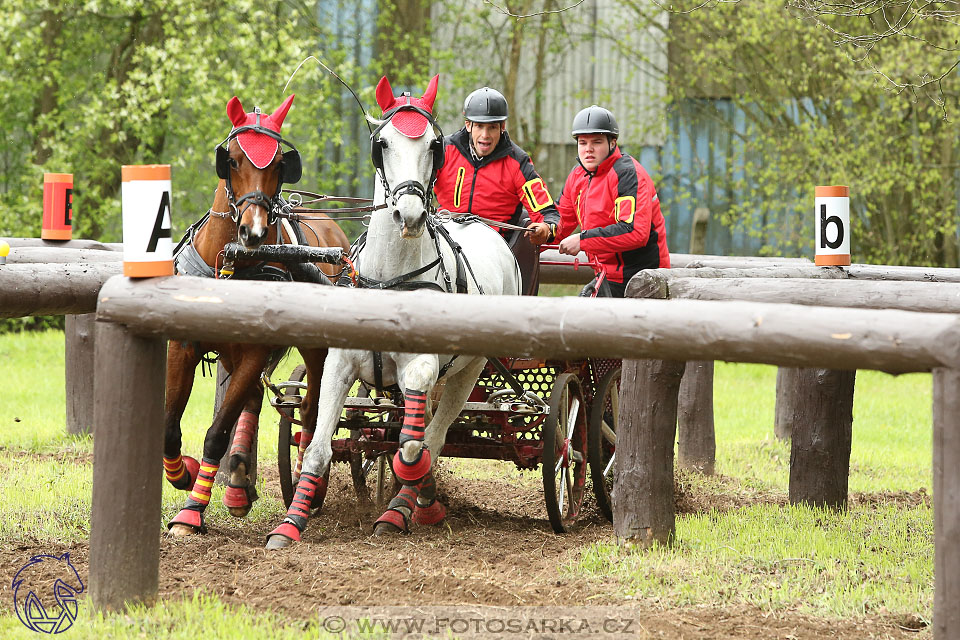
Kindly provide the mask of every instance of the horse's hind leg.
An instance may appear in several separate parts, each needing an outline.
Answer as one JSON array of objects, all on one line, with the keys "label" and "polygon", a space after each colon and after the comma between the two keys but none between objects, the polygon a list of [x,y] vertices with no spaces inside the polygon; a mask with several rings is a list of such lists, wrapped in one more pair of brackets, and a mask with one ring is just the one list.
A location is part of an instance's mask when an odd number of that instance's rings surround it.
[{"label": "horse's hind leg", "polygon": [[222,458],[227,451],[230,431],[250,398],[251,388],[259,388],[258,379],[269,354],[269,348],[244,345],[238,364],[234,366],[235,358],[227,357],[221,351],[221,361],[231,375],[222,405],[206,435],[204,443],[204,453],[196,483],[185,505],[168,526],[172,535],[181,536],[204,531],[203,514],[209,502],[213,484]]},{"label": "horse's hind leg", "polygon": [[251,481],[250,473],[252,448],[258,434],[258,419],[263,400],[263,390],[261,385],[253,383],[250,387],[248,396],[236,424],[228,462],[230,474],[223,497],[223,502],[233,517],[244,518],[250,510],[253,502],[258,498],[256,490]]},{"label": "horse's hind leg", "polygon": [[170,341],[168,347],[166,378],[165,420],[165,435],[163,461],[166,479],[177,489],[191,491],[199,472],[199,461],[189,456],[181,456],[182,440],[181,419],[190,396],[195,375],[195,370],[200,358],[193,344]]},{"label": "horse's hind leg", "polygon": [[[301,354],[305,363],[307,387],[301,405],[300,413],[302,425],[298,450],[298,456],[295,471],[298,480],[303,467],[303,459],[306,451],[313,439],[317,423],[319,402],[320,386],[324,364],[327,354],[327,349],[302,349]],[[311,507],[315,509],[321,508],[326,492],[326,483],[319,487],[314,496]]]}]

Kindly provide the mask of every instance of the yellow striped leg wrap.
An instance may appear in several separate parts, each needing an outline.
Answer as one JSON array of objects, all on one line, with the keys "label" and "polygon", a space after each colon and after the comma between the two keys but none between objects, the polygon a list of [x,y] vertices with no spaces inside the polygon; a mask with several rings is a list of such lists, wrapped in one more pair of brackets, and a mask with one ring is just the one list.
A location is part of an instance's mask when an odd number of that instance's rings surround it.
[{"label": "yellow striped leg wrap", "polygon": [[207,459],[202,460],[198,477],[191,493],[190,498],[200,505],[206,506],[209,502],[212,488],[219,465],[219,461],[211,461]]},{"label": "yellow striped leg wrap", "polygon": [[176,458],[168,458],[164,456],[163,461],[166,479],[172,483],[178,482],[186,474],[186,468],[181,455],[177,455]]}]

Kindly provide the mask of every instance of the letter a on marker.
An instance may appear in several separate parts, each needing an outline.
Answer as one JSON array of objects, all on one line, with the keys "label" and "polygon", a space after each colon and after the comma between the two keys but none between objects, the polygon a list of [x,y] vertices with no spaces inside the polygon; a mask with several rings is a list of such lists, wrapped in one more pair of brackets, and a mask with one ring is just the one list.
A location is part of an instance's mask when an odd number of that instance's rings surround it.
[{"label": "letter a on marker", "polygon": [[147,252],[156,252],[159,239],[172,237],[171,228],[163,226],[164,214],[170,215],[170,205],[169,192],[164,190],[147,249]]}]

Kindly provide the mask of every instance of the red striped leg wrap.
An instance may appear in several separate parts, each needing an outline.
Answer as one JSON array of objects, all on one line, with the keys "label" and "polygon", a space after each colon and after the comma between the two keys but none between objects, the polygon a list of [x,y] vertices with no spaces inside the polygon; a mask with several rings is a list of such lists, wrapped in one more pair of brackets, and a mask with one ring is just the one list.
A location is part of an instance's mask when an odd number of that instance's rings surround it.
[{"label": "red striped leg wrap", "polygon": [[404,484],[413,484],[425,476],[430,469],[431,463],[430,454],[426,447],[422,448],[416,458],[409,462],[403,459],[401,452],[403,446],[406,442],[415,441],[422,442],[424,438],[425,424],[426,392],[408,389],[405,393],[405,413],[403,426],[399,438],[400,449],[396,453],[393,463],[393,471]]},{"label": "red striped leg wrap", "polygon": [[308,473],[304,473],[300,476],[295,494],[284,521],[292,523],[301,531],[305,530],[312,503],[316,494],[325,495],[327,488],[327,479]]},{"label": "red striped leg wrap", "polygon": [[426,393],[427,392],[407,389],[405,393],[405,412],[403,424],[399,439],[400,446],[411,440],[421,441],[424,439],[425,423]]},{"label": "red striped leg wrap", "polygon": [[426,506],[417,506],[413,513],[413,521],[418,524],[423,525],[431,525],[440,523],[444,518],[446,514],[445,506],[440,502],[435,499]]},{"label": "red striped leg wrap", "polygon": [[296,477],[299,478],[302,468],[303,457],[306,450],[312,440],[314,435],[314,431],[301,430],[298,446],[298,453],[295,471]]},{"label": "red striped leg wrap", "polygon": [[398,508],[403,507],[411,512],[415,509],[418,491],[417,487],[411,485],[407,485],[402,488],[395,498],[391,500],[386,511],[376,520],[375,525],[382,523],[388,523],[396,527],[403,533],[409,533],[409,528],[406,514]]},{"label": "red striped leg wrap", "polygon": [[206,507],[209,502],[213,484],[220,462],[204,458],[200,465],[199,473],[194,486],[193,490],[190,495],[190,499],[201,507],[201,510]]},{"label": "red striped leg wrap", "polygon": [[436,485],[432,471],[425,476],[418,486],[420,492],[417,501],[416,507],[413,512],[412,520],[416,523],[422,525],[432,525],[441,522],[444,518],[446,514],[445,506],[436,499]]},{"label": "red striped leg wrap", "polygon": [[237,423],[232,444],[230,451],[230,455],[238,455],[242,457],[249,458],[253,440],[256,436],[258,427],[258,415],[252,412],[244,410],[242,411]]}]

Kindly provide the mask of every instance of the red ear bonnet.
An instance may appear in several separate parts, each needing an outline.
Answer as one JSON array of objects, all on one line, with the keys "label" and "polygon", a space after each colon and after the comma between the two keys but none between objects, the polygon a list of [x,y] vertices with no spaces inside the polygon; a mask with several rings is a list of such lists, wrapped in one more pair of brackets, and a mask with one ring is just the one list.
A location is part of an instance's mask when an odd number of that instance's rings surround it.
[{"label": "red ear bonnet", "polygon": [[[274,159],[279,147],[279,142],[273,138],[265,134],[252,131],[246,131],[237,136],[238,143],[247,157],[257,168],[262,169],[268,166]],[[246,113],[238,97],[233,97],[227,104],[227,114],[235,128],[247,125],[257,125],[257,116],[256,112]],[[260,114],[260,125],[279,134],[284,120],[291,106],[295,96],[291,95],[271,114]]]},{"label": "red ear bonnet", "polygon": [[[423,96],[418,98],[407,96],[394,97],[389,81],[386,76],[382,77],[377,86],[376,91],[377,102],[383,112],[408,104],[415,105],[433,115],[433,109],[437,91],[439,75],[435,75],[431,80]],[[424,135],[429,125],[428,119],[415,111],[409,110],[399,111],[390,121],[401,133],[414,140]]]}]

